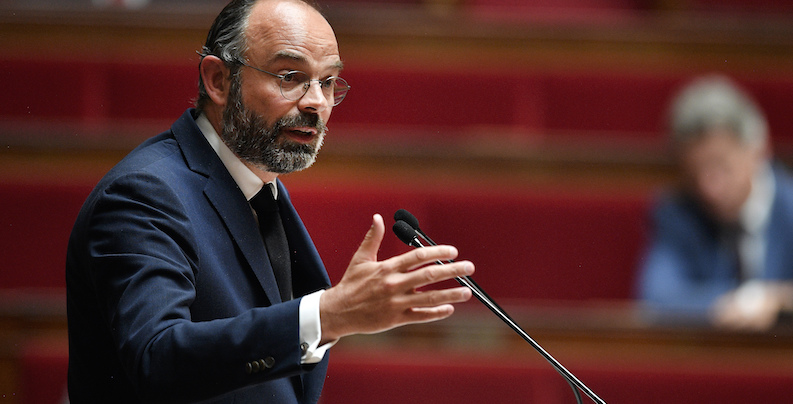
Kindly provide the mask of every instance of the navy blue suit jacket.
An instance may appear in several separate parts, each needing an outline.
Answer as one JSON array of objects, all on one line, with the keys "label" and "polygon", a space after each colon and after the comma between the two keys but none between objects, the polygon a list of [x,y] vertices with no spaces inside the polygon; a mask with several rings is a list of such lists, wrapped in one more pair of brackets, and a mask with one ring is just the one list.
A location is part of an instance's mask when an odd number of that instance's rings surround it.
[{"label": "navy blue suit jacket", "polygon": [[[661,199],[653,211],[653,231],[651,243],[641,265],[638,287],[638,295],[651,308],[672,314],[679,314],[705,318],[710,305],[721,295],[738,286],[737,265],[727,246],[721,242],[717,224],[690,198],[680,195],[672,195]],[[793,197],[793,178],[780,166],[773,169],[776,191],[770,214],[766,237],[767,241],[763,279],[774,280],[793,280]]]},{"label": "navy blue suit jacket", "polygon": [[[302,366],[298,321],[299,296],[330,286],[328,276],[317,252],[283,185],[279,181],[279,204],[292,255],[294,301],[281,302],[264,245],[248,202],[222,163],[196,126],[192,110],[186,111],[169,130],[145,142],[129,154],[101,180],[86,201],[78,217],[69,242],[66,269],[69,342],[69,390],[72,403],[194,402],[198,401],[246,403],[315,403],[319,398],[327,367],[327,357],[317,365]],[[249,363],[264,363],[273,366],[251,373]]]}]

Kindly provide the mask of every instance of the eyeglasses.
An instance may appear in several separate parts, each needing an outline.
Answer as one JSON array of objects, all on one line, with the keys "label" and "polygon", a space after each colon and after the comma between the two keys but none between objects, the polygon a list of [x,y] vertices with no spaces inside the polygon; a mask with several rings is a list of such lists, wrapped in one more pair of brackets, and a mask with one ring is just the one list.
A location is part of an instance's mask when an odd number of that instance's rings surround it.
[{"label": "eyeglasses", "polygon": [[346,81],[342,77],[333,76],[323,79],[311,79],[307,73],[300,71],[290,71],[284,74],[276,74],[250,65],[243,61],[239,61],[240,64],[250,68],[270,75],[280,79],[280,91],[284,98],[291,101],[296,101],[303,97],[308,91],[313,81],[318,83],[325,97],[334,106],[339,105],[343,100],[351,88]]}]

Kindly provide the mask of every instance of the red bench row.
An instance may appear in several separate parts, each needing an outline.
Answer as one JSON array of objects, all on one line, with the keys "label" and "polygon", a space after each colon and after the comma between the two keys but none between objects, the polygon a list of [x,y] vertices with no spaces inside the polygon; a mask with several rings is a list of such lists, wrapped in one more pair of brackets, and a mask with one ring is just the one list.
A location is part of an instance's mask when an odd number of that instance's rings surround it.
[{"label": "red bench row", "polygon": [[[520,354],[487,356],[473,350],[467,354],[451,355],[435,352],[333,352],[323,397],[323,404],[365,402],[376,402],[384,404],[412,402],[450,403],[517,403],[562,404],[575,402],[572,390],[558,373],[538,355],[530,358]],[[760,372],[757,367],[716,366],[712,363],[697,365],[695,360],[659,363],[651,361],[626,365],[616,361],[602,358],[598,360],[568,362],[564,365],[602,399],[611,404],[654,403],[671,403],[682,404],[768,402],[785,401],[793,391],[793,377],[783,371]],[[582,392],[583,402],[591,402]]]},{"label": "red bench row", "polygon": [[[529,359],[524,355],[508,357],[489,356],[472,352],[464,356],[422,351],[350,351],[340,350],[331,352],[331,362],[321,401],[323,404],[376,402],[381,404],[419,402],[440,404],[451,403],[514,403],[561,404],[575,402],[572,391],[561,376],[539,357]],[[567,367],[602,399],[611,404],[650,403],[700,404],[707,403],[761,403],[784,402],[793,394],[793,377],[788,373],[749,366],[743,368],[719,365],[668,361],[661,366],[653,362],[619,366],[617,361],[600,360],[601,363],[565,363]],[[67,355],[65,340],[55,345],[36,343],[27,344],[20,357],[20,387],[17,397],[22,404],[52,404],[64,402]],[[584,402],[592,402],[584,396]]]},{"label": "red bench row", "polygon": [[[350,192],[343,190],[294,192],[293,199],[316,243],[334,281],[339,280],[349,259],[369,226],[372,213],[379,212],[384,216],[388,228],[393,222],[391,216],[397,209],[406,208],[419,218],[422,227],[436,242],[456,245],[460,251],[460,258],[473,260],[478,269],[474,278],[492,297],[521,300],[546,300],[631,299],[634,270],[643,241],[646,197],[615,197],[526,191],[518,194],[490,194],[485,190],[419,192],[362,190]],[[389,230],[381,250],[381,258],[408,250]]]},{"label": "red bench row", "polygon": [[[292,190],[292,198],[324,259],[333,282],[340,279],[351,257],[370,225],[372,214],[379,212],[385,217],[388,230],[381,251],[381,258],[409,250],[390,231],[392,213],[401,208],[409,209],[421,220],[422,226],[437,242],[457,245],[463,258],[474,261],[478,265],[477,282],[495,298],[522,300],[547,300],[630,299],[636,259],[642,244],[644,216],[647,203],[644,196],[620,197],[527,191],[519,193],[489,193],[484,190],[411,192],[395,189],[342,189],[298,189]],[[66,244],[73,221],[90,187],[71,185],[32,185],[0,184],[0,211],[3,217],[0,236],[4,259],[0,277],[0,288],[64,288],[63,270]]]},{"label": "red bench row", "polygon": [[[504,71],[468,71],[457,69],[431,71],[402,67],[388,69],[351,66],[343,72],[353,88],[345,102],[335,110],[331,123],[334,137],[355,137],[359,128],[398,140],[404,132],[434,133],[438,138],[454,140],[470,134],[509,132],[527,135],[558,135],[595,136],[616,141],[628,137],[659,141],[665,107],[673,91],[690,77],[677,74],[622,72],[556,72],[512,70]],[[184,63],[130,63],[42,60],[0,60],[0,76],[4,79],[6,96],[0,100],[0,120],[24,123],[61,122],[84,124],[88,128],[98,126],[108,130],[136,121],[157,121],[167,125],[190,105],[196,94],[197,57],[185,51]],[[740,80],[757,98],[767,113],[774,138],[780,143],[793,144],[793,116],[787,109],[793,102],[793,77],[755,77]]]}]

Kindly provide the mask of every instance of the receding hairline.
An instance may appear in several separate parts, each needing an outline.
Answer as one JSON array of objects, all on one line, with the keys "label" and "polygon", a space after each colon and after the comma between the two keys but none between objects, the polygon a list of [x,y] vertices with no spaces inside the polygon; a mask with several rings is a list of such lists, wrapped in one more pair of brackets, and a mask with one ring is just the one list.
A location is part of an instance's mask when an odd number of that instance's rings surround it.
[{"label": "receding hairline", "polygon": [[[246,16],[242,33],[244,35],[246,44],[246,53],[250,51],[250,46],[257,36],[254,32],[262,28],[264,32],[278,28],[271,23],[263,22],[258,21],[254,22],[254,17],[257,12],[273,12],[281,5],[292,5],[297,6],[306,13],[313,13],[313,16],[322,20],[326,25],[335,47],[335,60],[333,60],[326,66],[340,71],[345,67],[338,52],[338,45],[334,30],[317,6],[308,1],[300,0],[257,0],[252,6]],[[289,60],[297,62],[308,62],[307,56],[298,51],[293,51],[289,49],[273,50],[266,58],[267,63],[273,63],[284,60]],[[263,11],[258,6],[270,8]],[[266,17],[270,14],[264,14]]]}]

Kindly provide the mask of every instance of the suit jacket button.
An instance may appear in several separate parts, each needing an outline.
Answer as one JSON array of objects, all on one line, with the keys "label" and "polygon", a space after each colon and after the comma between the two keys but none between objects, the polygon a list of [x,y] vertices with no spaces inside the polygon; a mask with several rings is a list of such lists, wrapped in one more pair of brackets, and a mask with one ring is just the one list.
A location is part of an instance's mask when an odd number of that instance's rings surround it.
[{"label": "suit jacket button", "polygon": [[302,355],[306,355],[307,352],[309,347],[309,344],[305,342],[304,342],[300,344],[300,347]]},{"label": "suit jacket button", "polygon": [[251,362],[247,362],[245,366],[245,370],[247,374],[251,374],[253,371],[252,363]]},{"label": "suit jacket button", "polygon": [[252,372],[254,373],[258,373],[261,369],[259,361],[251,361],[250,364],[252,368]]},{"label": "suit jacket button", "polygon": [[261,363],[262,361],[262,366],[265,368],[269,369],[273,367],[275,363],[275,359],[273,357],[269,356],[260,361]]}]

